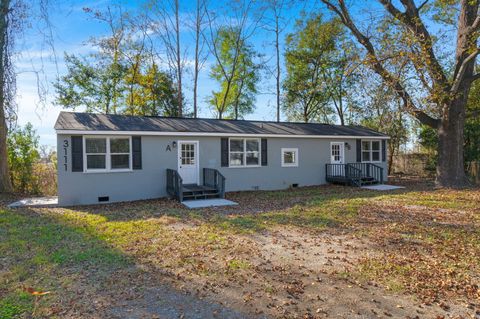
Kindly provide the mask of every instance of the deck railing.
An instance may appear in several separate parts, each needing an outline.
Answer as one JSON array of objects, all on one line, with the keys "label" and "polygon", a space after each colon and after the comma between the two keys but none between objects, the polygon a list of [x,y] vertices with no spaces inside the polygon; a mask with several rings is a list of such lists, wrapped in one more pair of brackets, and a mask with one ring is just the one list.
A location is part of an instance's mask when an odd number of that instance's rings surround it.
[{"label": "deck railing", "polygon": [[361,171],[362,178],[363,177],[371,177],[375,178],[378,182],[383,182],[383,168],[375,164],[371,163],[350,163],[346,165],[349,165]]},{"label": "deck railing", "polygon": [[203,185],[206,186],[214,188],[217,190],[221,198],[224,198],[225,194],[225,178],[218,170],[211,168],[203,168]]},{"label": "deck railing", "polygon": [[183,198],[183,181],[179,173],[175,170],[171,169],[167,169],[167,192],[170,196],[175,197],[181,202],[182,202]]},{"label": "deck railing", "polygon": [[383,182],[383,168],[375,164],[371,163],[348,163],[346,164],[326,164],[325,168],[326,170],[326,179],[335,179],[342,178],[348,180],[353,184],[357,185],[359,180],[363,178],[369,177],[373,178],[379,182]]}]

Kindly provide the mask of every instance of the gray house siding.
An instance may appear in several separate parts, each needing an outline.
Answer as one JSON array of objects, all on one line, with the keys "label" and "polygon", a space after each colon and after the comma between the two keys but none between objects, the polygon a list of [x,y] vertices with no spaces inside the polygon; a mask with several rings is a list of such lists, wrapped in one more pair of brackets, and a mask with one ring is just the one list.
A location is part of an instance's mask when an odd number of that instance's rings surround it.
[{"label": "gray house siding", "polygon": [[[57,138],[58,162],[58,193],[60,205],[78,205],[98,203],[98,197],[109,196],[109,202],[127,201],[163,197],[167,196],[166,191],[166,168],[178,170],[178,149],[172,147],[172,143],[183,140],[199,142],[199,171],[201,181],[202,168],[216,168],[226,177],[226,191],[257,190],[272,190],[289,188],[293,183],[299,186],[319,185],[325,183],[325,164],[330,162],[330,142],[346,142],[350,146],[345,148],[345,163],[356,162],[356,140],[341,138],[336,139],[324,138],[299,138],[267,137],[268,165],[256,167],[221,167],[221,156],[220,137],[186,136],[142,136],[142,169],[125,172],[88,173],[80,172],[72,172],[71,145],[71,136],[59,134]],[[281,148],[298,148],[298,155],[299,163],[298,167],[281,167]],[[386,172],[387,162],[376,163],[384,168],[384,178],[386,181]],[[373,136],[370,140],[376,140]]]}]

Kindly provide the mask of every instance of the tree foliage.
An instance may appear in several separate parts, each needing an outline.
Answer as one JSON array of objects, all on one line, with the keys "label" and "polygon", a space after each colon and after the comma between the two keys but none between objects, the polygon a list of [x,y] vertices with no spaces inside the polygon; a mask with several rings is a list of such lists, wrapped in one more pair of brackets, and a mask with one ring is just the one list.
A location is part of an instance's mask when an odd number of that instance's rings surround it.
[{"label": "tree foliage", "polygon": [[34,173],[33,175],[34,164],[40,159],[40,155],[38,151],[39,141],[39,137],[30,122],[23,128],[19,127],[10,132],[8,136],[8,159],[10,170],[10,177],[14,190],[24,193],[38,193],[40,189],[36,189],[34,181]]},{"label": "tree foliage", "polygon": [[90,43],[97,48],[96,52],[80,57],[66,54],[65,59],[67,67],[67,73],[54,84],[56,91],[56,104],[71,109],[85,108],[85,111],[108,114],[156,115],[173,116],[178,115],[179,109],[177,88],[170,74],[160,69],[156,60],[156,55],[148,49],[144,31],[145,26],[137,21],[133,22],[128,14],[122,13],[115,16],[109,8],[106,13],[94,12],[94,18],[107,23],[111,30],[111,36],[91,39]]},{"label": "tree foliage", "polygon": [[328,69],[333,67],[331,58],[337,47],[336,41],[342,32],[342,27],[338,20],[325,20],[321,14],[300,18],[296,24],[295,32],[287,35],[286,42],[285,62],[287,74],[283,85],[285,92],[285,98],[284,109],[289,120],[294,120],[308,122],[314,121],[333,122],[334,118],[334,109],[329,102],[333,92],[333,85],[337,84],[337,76],[330,73]]},{"label": "tree foliage", "polygon": [[219,89],[212,92],[211,96],[208,98],[208,102],[218,118],[242,118],[253,111],[257,92],[257,84],[260,78],[260,66],[255,63],[255,59],[258,55],[250,44],[243,39],[239,28],[224,27],[219,30],[215,39],[216,54],[217,60],[210,70],[210,77],[219,83]]}]

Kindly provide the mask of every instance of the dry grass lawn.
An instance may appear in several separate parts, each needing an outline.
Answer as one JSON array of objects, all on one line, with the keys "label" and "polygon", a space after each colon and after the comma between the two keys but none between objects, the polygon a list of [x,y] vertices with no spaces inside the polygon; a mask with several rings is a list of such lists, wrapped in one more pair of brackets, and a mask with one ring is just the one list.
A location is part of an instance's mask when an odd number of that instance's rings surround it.
[{"label": "dry grass lawn", "polygon": [[[407,189],[388,192],[378,192],[338,186],[309,187],[277,192],[247,192],[226,194],[228,198],[238,202],[240,206],[187,211],[180,204],[166,199],[87,207],[63,208],[6,209],[5,204],[13,198],[3,198],[0,204],[0,318],[257,318],[480,318],[480,189],[435,190],[429,182],[403,181]],[[35,296],[35,292],[50,292],[42,296]]]}]

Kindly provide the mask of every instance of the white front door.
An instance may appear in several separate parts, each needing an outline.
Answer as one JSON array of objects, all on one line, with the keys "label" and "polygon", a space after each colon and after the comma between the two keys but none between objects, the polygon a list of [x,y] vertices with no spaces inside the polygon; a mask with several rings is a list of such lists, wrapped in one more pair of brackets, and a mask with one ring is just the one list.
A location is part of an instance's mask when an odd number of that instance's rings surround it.
[{"label": "white front door", "polygon": [[330,151],[331,159],[331,163],[334,164],[343,164],[344,162],[344,143],[342,142],[332,142],[331,145],[331,153]]},{"label": "white front door", "polygon": [[198,184],[199,173],[198,158],[198,141],[178,141],[178,171],[183,180],[183,184]]}]

